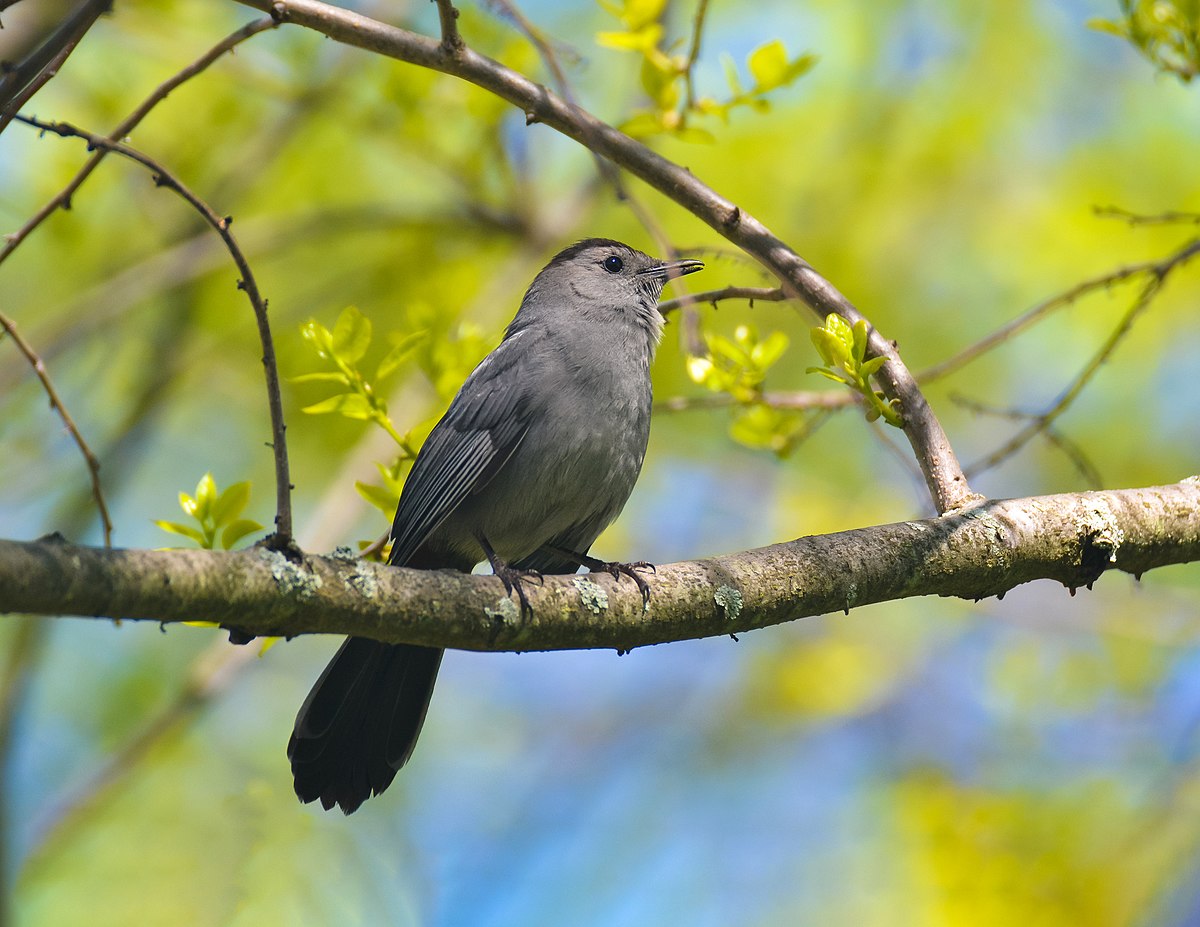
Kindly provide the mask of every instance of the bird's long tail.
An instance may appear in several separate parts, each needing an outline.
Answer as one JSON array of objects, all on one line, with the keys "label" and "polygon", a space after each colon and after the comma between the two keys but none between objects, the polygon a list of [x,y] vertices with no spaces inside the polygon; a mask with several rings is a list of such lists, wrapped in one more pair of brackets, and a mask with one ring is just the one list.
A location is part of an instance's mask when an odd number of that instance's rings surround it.
[{"label": "bird's long tail", "polygon": [[346,815],[355,811],[366,799],[384,791],[411,754],[421,730],[444,650],[406,644],[394,645],[353,637],[347,639],[320,675],[298,713],[288,749],[297,796],[305,803],[319,799],[327,811],[337,804]]}]

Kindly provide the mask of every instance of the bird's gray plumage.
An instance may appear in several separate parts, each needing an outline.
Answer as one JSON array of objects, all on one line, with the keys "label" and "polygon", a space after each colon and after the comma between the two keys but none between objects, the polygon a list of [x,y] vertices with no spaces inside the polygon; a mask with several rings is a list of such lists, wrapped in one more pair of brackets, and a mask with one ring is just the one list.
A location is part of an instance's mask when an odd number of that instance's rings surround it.
[{"label": "bird's gray plumage", "polygon": [[[391,564],[468,570],[486,557],[486,543],[503,562],[523,571],[574,572],[583,557],[601,531],[617,517],[637,480],[647,445],[651,407],[650,366],[663,324],[656,303],[667,278],[700,269],[695,260],[669,265],[610,239],[586,239],[562,251],[535,277],[501,343],[472,372],[424,444],[405,483],[392,528]],[[420,730],[442,654],[441,650],[350,638],[330,663],[300,710],[289,749],[298,797],[351,813],[370,795],[382,792],[411,753]]]}]

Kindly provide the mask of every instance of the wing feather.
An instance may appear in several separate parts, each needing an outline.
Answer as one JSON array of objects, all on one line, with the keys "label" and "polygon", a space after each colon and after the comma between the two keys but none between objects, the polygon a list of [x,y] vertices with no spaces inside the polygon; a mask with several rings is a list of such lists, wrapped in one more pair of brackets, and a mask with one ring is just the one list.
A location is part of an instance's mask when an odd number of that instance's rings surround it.
[{"label": "wing feather", "polygon": [[469,495],[480,490],[519,446],[529,427],[527,395],[530,382],[525,368],[536,333],[524,329],[505,339],[471,374],[422,447],[403,488],[392,529],[391,563],[404,565],[439,526]]}]

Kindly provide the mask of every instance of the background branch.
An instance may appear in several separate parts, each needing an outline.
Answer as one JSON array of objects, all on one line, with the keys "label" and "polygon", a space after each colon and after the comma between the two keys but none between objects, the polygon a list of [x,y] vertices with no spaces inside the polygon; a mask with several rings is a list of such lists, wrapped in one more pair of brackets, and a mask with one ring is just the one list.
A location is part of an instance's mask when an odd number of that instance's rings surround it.
[{"label": "background branch", "polygon": [[151,170],[156,184],[171,189],[189,203],[220,236],[241,274],[237,287],[246,293],[255,314],[263,352],[262,359],[266,380],[273,438],[272,444],[276,474],[276,528],[274,544],[281,548],[290,545],[293,539],[290,493],[291,489],[279,377],[267,312],[267,302],[261,295],[249,264],[230,230],[233,217],[222,217],[161,164],[140,151],[66,123],[46,123],[31,117],[17,116],[20,121],[45,132],[84,139],[91,147],[111,150]]},{"label": "background branch", "polygon": [[8,125],[19,108],[51,78],[102,13],[111,9],[112,0],[85,0],[38,46],[21,61],[9,67],[0,78],[0,133]]},{"label": "background branch", "polygon": [[51,406],[62,420],[64,425],[79,449],[89,473],[92,493],[100,516],[105,546],[111,547],[113,527],[99,477],[100,463],[81,433],[58,393],[41,358],[19,332],[14,321],[0,312],[0,326],[28,361],[47,395]]},{"label": "background branch", "polygon": [[[206,53],[162,83],[135,109],[110,132],[107,138],[118,142],[134,130],[149,113],[173,91],[188,80],[204,71],[215,61],[252,36],[277,26],[273,19],[265,18],[251,22],[237,30],[215,45]],[[74,194],[108,153],[110,149],[98,146],[93,154],[67,185],[31,217],[19,230],[6,236],[0,255],[0,264],[51,214],[59,208],[69,209]]]}]

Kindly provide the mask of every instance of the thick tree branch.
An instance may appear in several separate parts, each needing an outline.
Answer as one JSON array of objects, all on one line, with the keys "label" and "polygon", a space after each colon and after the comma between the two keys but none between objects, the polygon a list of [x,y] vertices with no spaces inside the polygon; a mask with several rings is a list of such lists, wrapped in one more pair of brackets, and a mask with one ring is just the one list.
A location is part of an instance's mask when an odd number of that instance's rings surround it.
[{"label": "thick tree branch", "polygon": [[[757,219],[714,191],[681,165],[675,164],[579,107],[573,106],[543,86],[466,46],[449,53],[440,42],[316,0],[237,0],[243,4],[271,13],[280,21],[304,26],[346,44],[458,77],[499,96],[525,112],[528,123],[541,122],[615,162],[682,206],[774,273],[788,291],[807,303],[819,316],[835,312],[853,324],[863,317],[848,299]],[[901,360],[893,344],[871,328],[870,352],[888,359],[877,377],[886,395],[899,401],[904,418],[904,427],[939,512],[952,511],[975,500],[952,447],[914,379]]]},{"label": "thick tree branch", "polygon": [[174,621],[207,620],[255,634],[333,633],[482,651],[632,647],[739,632],[877,602],[922,595],[983,598],[1044,577],[1072,588],[1090,585],[1108,568],[1136,574],[1167,564],[1200,561],[1200,476],[1169,486],[986,502],[953,515],[816,536],[726,556],[661,566],[653,580],[654,594],[647,612],[634,585],[603,575],[546,577],[544,585],[528,588],[534,616],[525,623],[495,577],[381,566],[346,557],[307,557],[299,567],[273,551],[102,550],[49,539],[36,542],[0,541],[0,611]]}]

